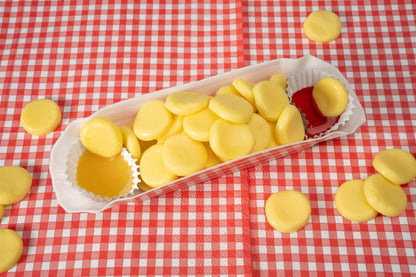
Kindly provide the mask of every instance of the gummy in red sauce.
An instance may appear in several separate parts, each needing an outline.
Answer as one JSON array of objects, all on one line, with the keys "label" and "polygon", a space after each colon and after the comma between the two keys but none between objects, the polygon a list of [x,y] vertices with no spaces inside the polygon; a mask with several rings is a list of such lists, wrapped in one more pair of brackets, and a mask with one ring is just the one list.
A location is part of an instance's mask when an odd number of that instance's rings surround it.
[{"label": "gummy in red sauce", "polygon": [[305,118],[308,122],[306,126],[308,130],[307,137],[310,138],[325,132],[331,128],[338,120],[339,117],[330,117],[332,118],[322,116],[320,112],[317,108],[312,96],[313,87],[308,87],[300,90],[296,92],[292,95],[292,101],[296,107],[300,109],[301,113],[305,114]]}]

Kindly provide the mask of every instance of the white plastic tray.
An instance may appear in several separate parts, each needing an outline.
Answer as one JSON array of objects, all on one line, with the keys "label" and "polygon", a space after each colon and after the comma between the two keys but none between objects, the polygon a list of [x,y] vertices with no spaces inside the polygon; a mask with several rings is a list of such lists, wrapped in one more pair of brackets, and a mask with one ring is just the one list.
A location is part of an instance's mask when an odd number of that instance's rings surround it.
[{"label": "white plastic tray", "polygon": [[[189,186],[204,182],[217,177],[271,160],[280,158],[293,153],[302,151],[320,142],[354,133],[365,121],[365,114],[351,86],[341,73],[332,65],[312,56],[305,56],[298,59],[278,59],[243,68],[199,81],[162,90],[119,102],[108,106],[96,112],[89,117],[75,120],[70,123],[53,146],[51,153],[50,170],[54,189],[58,203],[66,212],[86,212],[97,213],[109,208],[114,205],[129,201],[141,201]],[[192,91],[212,95],[222,86],[230,85],[235,78],[242,78],[255,83],[269,78],[272,74],[281,73],[288,77],[290,86],[290,79],[302,70],[323,70],[336,78],[346,86],[353,104],[353,111],[348,121],[337,129],[320,137],[261,151],[247,156],[212,167],[146,192],[139,190],[132,195],[126,198],[107,201],[101,201],[91,198],[70,185],[65,173],[66,169],[66,158],[72,145],[78,141],[81,127],[87,120],[99,116],[107,117],[119,126],[128,124],[132,122],[141,106],[148,101],[154,99],[165,99],[170,93],[178,91]]]}]

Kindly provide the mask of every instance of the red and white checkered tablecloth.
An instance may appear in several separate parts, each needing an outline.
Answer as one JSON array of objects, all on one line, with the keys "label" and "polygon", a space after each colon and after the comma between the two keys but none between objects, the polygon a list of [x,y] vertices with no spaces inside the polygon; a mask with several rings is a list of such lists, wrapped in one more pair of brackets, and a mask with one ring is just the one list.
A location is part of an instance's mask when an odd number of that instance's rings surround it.
[{"label": "red and white checkered tablecloth", "polygon": [[[206,275],[254,276],[324,275],[395,275],[408,276],[416,274],[416,181],[403,186],[408,198],[407,208],[402,215],[392,218],[380,216],[366,223],[350,223],[335,210],[333,199],[336,189],[347,179],[363,179],[374,173],[371,163],[375,154],[387,148],[398,147],[416,154],[416,5],[411,0],[395,1],[308,1],[237,1],[181,1],[177,4],[155,1],[134,1],[124,4],[66,1],[6,1],[0,3],[0,165],[21,165],[33,175],[33,186],[25,199],[7,207],[0,228],[14,229],[22,236],[24,244],[23,255],[17,266],[3,275],[54,276]],[[336,66],[351,83],[366,112],[367,122],[352,135],[319,144],[306,151],[230,174],[213,180],[142,202],[119,205],[98,214],[82,213],[66,213],[57,203],[48,169],[51,148],[69,122],[88,115],[107,105],[142,94],[205,78],[245,66],[279,58],[297,58],[307,54],[311,54]],[[267,224],[264,213],[265,200],[275,191],[295,188],[307,196],[312,206],[311,220],[302,230],[291,234],[282,234]],[[20,112],[29,101],[46,97],[57,102],[63,113],[62,123],[55,132],[43,137],[34,137],[24,132],[19,122]],[[342,34],[336,41],[324,44],[312,42],[302,33],[302,25],[308,14],[317,9],[331,10],[338,14],[342,23]]]}]

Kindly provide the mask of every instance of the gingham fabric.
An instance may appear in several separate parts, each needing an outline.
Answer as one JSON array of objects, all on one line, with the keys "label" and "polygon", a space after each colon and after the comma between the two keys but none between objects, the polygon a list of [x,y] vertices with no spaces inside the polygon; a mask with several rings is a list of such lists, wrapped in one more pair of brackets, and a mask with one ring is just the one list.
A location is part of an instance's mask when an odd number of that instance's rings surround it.
[{"label": "gingham fabric", "polygon": [[[394,218],[379,216],[366,223],[353,223],[343,218],[335,209],[333,199],[339,184],[350,179],[363,179],[375,172],[371,164],[375,154],[384,149],[398,147],[416,154],[416,103],[415,99],[416,81],[416,5],[410,1],[305,1],[244,1],[223,2],[185,1],[175,4],[152,1],[136,1],[125,4],[66,1],[8,1],[0,3],[0,166],[19,165],[26,168],[33,176],[33,185],[27,197],[15,204],[7,206],[0,227],[16,230],[23,237],[24,249],[20,262],[5,275],[86,276],[176,275],[281,276],[298,275],[322,276],[411,275],[416,273],[416,181],[403,186],[408,198],[408,204],[404,213]],[[352,135],[321,143],[303,152],[267,162],[142,202],[119,205],[98,214],[80,213],[66,213],[57,203],[48,169],[51,147],[70,121],[89,115],[99,109],[115,102],[276,58],[297,58],[307,54],[311,54],[336,66],[351,83],[366,112],[367,122]],[[264,211],[265,201],[273,192],[294,188],[305,194],[312,205],[312,215],[307,225],[297,233],[283,234],[273,229],[266,221]],[[62,124],[52,133],[43,137],[34,137],[25,132],[19,122],[20,112],[29,101],[46,97],[57,102],[63,114]],[[330,10],[338,14],[342,23],[341,35],[336,41],[323,44],[311,41],[302,33],[302,25],[308,14],[317,9]]]}]

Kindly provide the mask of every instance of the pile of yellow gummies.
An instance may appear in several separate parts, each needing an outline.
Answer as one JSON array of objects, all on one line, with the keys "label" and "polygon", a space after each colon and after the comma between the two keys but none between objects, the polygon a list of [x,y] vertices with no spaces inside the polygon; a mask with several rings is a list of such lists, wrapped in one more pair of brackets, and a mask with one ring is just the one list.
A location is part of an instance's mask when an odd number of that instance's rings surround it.
[{"label": "pile of yellow gummies", "polygon": [[383,151],[377,154],[373,160],[373,166],[378,173],[373,174],[364,180],[348,180],[341,185],[336,192],[334,200],[336,208],[343,217],[355,222],[364,222],[375,218],[379,213],[386,216],[394,217],[399,215],[406,209],[407,203],[407,196],[401,185],[406,184],[413,180],[416,176],[416,160],[413,155],[405,150],[396,148],[392,148]]},{"label": "pile of yellow gummies", "polygon": [[145,185],[141,184],[141,188],[154,188],[220,163],[229,161],[268,148],[304,140],[305,130],[302,118],[298,109],[290,103],[285,90],[288,82],[283,74],[274,74],[268,79],[255,84],[239,78],[235,79],[230,85],[222,87],[212,96],[196,92],[180,91],[172,93],[164,100],[151,100],[142,105],[131,125],[118,127],[108,119],[100,117],[87,121],[83,126],[80,133],[81,142],[87,150],[98,155],[109,158],[119,154],[123,146],[131,153],[132,157],[138,160],[140,176]]}]

